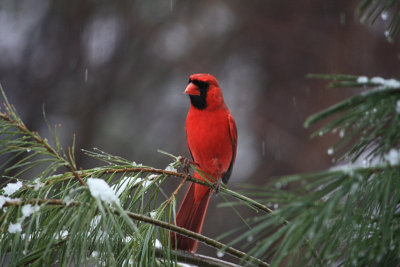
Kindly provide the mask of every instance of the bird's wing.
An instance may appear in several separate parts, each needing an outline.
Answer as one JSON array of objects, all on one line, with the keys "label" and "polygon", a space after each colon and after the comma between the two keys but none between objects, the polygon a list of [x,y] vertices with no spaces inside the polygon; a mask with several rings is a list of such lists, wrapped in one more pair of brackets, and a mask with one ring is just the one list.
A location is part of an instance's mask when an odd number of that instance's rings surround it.
[{"label": "bird's wing", "polygon": [[237,130],[235,122],[233,116],[230,114],[228,114],[228,121],[229,133],[232,145],[232,157],[231,162],[228,169],[225,173],[222,178],[223,183],[227,184],[232,172],[232,171],[236,156],[237,144]]}]

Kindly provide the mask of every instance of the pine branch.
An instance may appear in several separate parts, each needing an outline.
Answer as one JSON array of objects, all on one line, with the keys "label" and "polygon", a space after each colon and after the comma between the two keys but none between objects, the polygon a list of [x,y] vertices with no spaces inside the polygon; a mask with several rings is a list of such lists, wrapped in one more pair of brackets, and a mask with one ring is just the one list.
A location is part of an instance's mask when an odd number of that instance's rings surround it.
[{"label": "pine branch", "polygon": [[[24,135],[34,141],[38,145],[42,147],[52,156],[71,171],[74,176],[82,185],[86,185],[82,179],[77,173],[74,167],[75,163],[69,161],[49,145],[47,139],[40,136],[39,133],[30,131],[26,126],[19,118],[16,113],[13,107],[9,103],[5,95],[3,88],[0,83],[0,90],[4,98],[5,102],[4,106],[7,112],[7,113],[0,112],[0,119],[4,122],[19,129],[20,133]],[[72,155],[71,158],[72,161]]]},{"label": "pine branch", "polygon": [[[165,229],[173,231],[179,234],[184,235],[190,238],[195,239],[212,247],[223,251],[242,260],[247,258],[247,254],[231,247],[200,234],[172,224],[136,213],[128,211],[122,211],[129,217],[134,220],[136,220],[151,224]],[[72,201],[68,203],[61,199],[32,199],[28,201],[14,200],[6,201],[3,206],[7,207],[14,206],[21,206],[29,204],[42,205],[48,205],[70,207],[74,207],[82,205],[82,203],[77,201]],[[269,266],[269,264],[252,257],[247,260],[259,266]],[[203,261],[206,263],[211,260],[206,260],[201,257],[190,257],[186,256],[181,258],[186,259],[190,259],[189,264],[194,258],[198,261]],[[121,216],[121,212],[115,209],[111,209],[112,213],[118,216]],[[217,260],[212,262],[216,264]],[[185,255],[183,254],[179,254],[180,256]]]},{"label": "pine branch", "polygon": [[367,161],[375,157],[383,157],[392,148],[396,148],[399,144],[400,134],[397,130],[400,126],[398,115],[400,111],[400,98],[399,94],[400,82],[394,79],[384,79],[380,77],[375,77],[369,78],[365,76],[335,75],[314,75],[308,75],[309,78],[316,78],[333,81],[328,86],[333,88],[340,87],[359,87],[367,89],[367,91],[344,100],[318,113],[311,116],[305,121],[304,126],[308,127],[327,118],[336,115],[340,115],[325,126],[314,132],[313,137],[320,136],[330,132],[338,132],[341,140],[331,147],[331,152],[339,151],[349,145],[353,141],[352,147],[338,160],[348,159],[353,162],[365,151],[372,150],[366,158]]},{"label": "pine branch", "polygon": [[[125,168],[118,169],[112,168],[105,170],[105,173],[128,173],[132,172],[134,173],[141,172],[145,173],[164,174],[170,176],[181,178],[201,185],[207,186],[215,190],[215,185],[211,183],[208,183],[193,177],[188,174],[159,169],[152,168],[138,167],[129,167]],[[264,205],[254,200],[236,192],[229,189],[223,184],[221,184],[220,191],[238,199],[243,201],[256,208],[267,213],[273,213],[273,211]]]},{"label": "pine branch", "polygon": [[[400,135],[398,130],[400,126],[400,81],[373,77],[342,75],[312,75],[314,77],[330,80],[330,87],[363,87],[366,91],[343,101],[307,119],[306,126],[332,118],[325,125],[314,133],[312,137],[321,136],[329,132],[339,132],[341,140],[333,146],[330,154],[339,154],[339,148],[348,149],[341,158],[351,162],[320,172],[294,175],[283,177],[277,181],[275,185],[253,188],[254,192],[249,192],[245,194],[256,196],[259,202],[275,203],[276,209],[273,216],[259,216],[248,220],[253,227],[242,235],[237,234],[240,229],[231,232],[235,237],[228,245],[232,246],[245,240],[251,248],[248,253],[255,257],[271,257],[271,265],[280,265],[284,260],[286,265],[354,265],[361,266],[374,264],[378,265],[395,266],[400,263],[399,247],[400,225],[398,221],[400,213],[400,151]],[[353,161],[360,157],[364,159],[363,165]],[[313,248],[318,248],[315,255]]]},{"label": "pine branch", "polygon": [[397,38],[400,31],[400,16],[399,1],[393,0],[361,0],[356,10],[356,15],[360,16],[360,21],[363,23],[368,23],[371,25],[375,24],[378,19],[381,18],[386,26],[387,24],[384,34],[387,37],[388,41],[393,42]]},{"label": "pine branch", "polygon": [[[214,189],[215,184],[206,183],[198,179],[194,178],[187,174],[157,169],[149,168],[126,168],[122,169],[110,169],[106,171],[109,172],[115,173],[122,172],[147,172],[161,174],[165,174],[170,176],[174,176],[182,178],[183,180],[180,185],[177,189],[171,196],[167,203],[167,206],[171,199],[181,187],[186,180],[190,180],[192,182],[207,186]],[[221,185],[221,192],[225,193],[240,200],[249,205],[269,214],[276,215],[273,210],[270,209],[264,205],[254,200],[243,195],[228,189],[225,185]],[[319,260],[318,261],[322,266],[322,261],[319,256],[317,251],[309,241],[307,238],[305,242],[312,252],[315,258]],[[290,222],[282,218],[282,224],[287,224]]]}]

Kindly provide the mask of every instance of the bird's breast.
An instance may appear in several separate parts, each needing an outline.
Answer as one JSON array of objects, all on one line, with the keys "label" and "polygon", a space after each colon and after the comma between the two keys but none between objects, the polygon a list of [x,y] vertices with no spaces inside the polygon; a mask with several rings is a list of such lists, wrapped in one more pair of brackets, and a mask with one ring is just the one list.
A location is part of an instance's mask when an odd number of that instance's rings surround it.
[{"label": "bird's breast", "polygon": [[199,166],[201,170],[217,179],[221,178],[223,174],[227,171],[232,160],[233,152],[232,140],[230,134],[228,118],[228,111],[222,110],[221,111],[207,112],[203,111],[199,112],[189,112],[186,122],[187,143],[193,157],[193,159]]}]

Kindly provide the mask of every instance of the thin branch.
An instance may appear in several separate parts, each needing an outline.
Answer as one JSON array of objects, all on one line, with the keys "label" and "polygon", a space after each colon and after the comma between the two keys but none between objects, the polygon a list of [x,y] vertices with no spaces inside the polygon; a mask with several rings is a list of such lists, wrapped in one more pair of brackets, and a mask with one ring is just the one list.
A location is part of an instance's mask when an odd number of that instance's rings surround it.
[{"label": "thin branch", "polygon": [[[18,128],[20,131],[29,136],[37,143],[45,148],[48,152],[54,156],[59,160],[63,162],[64,166],[65,166],[69,169],[76,179],[80,182],[82,186],[86,186],[86,184],[76,171],[70,162],[57,153],[47,142],[46,138],[43,139],[39,134],[35,132],[31,132],[25,125],[23,122],[19,122],[12,119],[6,114],[2,112],[0,112],[0,118],[5,121]],[[9,110],[11,107],[7,106],[5,107]]]},{"label": "thin branch", "polygon": [[[175,225],[143,215],[127,211],[125,211],[128,216],[133,219],[152,224],[160,227],[186,236],[190,238],[195,239],[210,246],[218,249],[222,249],[225,252],[239,259],[243,260],[247,260],[253,263],[257,263],[260,266],[270,266],[269,264],[251,256],[249,256],[245,253],[234,248],[226,246],[226,245],[213,239],[207,237],[197,233]],[[119,212],[115,210],[114,213],[119,215]]]},{"label": "thin branch", "polygon": [[52,205],[71,206],[77,206],[82,204],[81,202],[77,201],[73,201],[66,203],[64,200],[60,199],[32,199],[27,201],[15,200],[6,201],[3,206],[5,207],[14,206],[19,206],[29,204],[35,204],[40,205],[47,204]]},{"label": "thin branch", "polygon": [[176,196],[182,187],[186,182],[187,181],[187,177],[185,177],[181,182],[174,192],[171,195],[166,204],[167,207]]},{"label": "thin branch", "polygon": [[[115,169],[109,169],[105,170],[105,173],[115,173],[138,172],[144,172],[158,174],[162,174],[170,176],[174,176],[180,178],[196,183],[213,188],[213,184],[210,184],[203,181],[195,178],[188,174],[181,173],[170,171],[160,169],[141,167],[132,167],[128,168]],[[252,206],[258,209],[267,213],[273,213],[273,211],[264,205],[247,197],[240,194],[229,189],[222,185],[220,191],[228,194],[238,199],[248,202]]]}]

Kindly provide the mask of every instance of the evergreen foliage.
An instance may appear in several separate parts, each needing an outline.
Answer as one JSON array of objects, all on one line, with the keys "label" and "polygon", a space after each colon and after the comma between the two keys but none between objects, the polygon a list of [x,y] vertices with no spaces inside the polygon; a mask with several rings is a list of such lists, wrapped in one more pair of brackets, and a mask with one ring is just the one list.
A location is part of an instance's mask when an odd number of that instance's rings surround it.
[{"label": "evergreen foliage", "polygon": [[393,79],[386,80],[379,77],[372,78],[343,75],[310,75],[310,77],[332,80],[329,87],[360,87],[366,90],[308,118],[305,123],[306,127],[328,118],[332,119],[313,134],[314,137],[332,133],[340,134],[339,141],[328,150],[328,154],[338,153],[340,165],[321,172],[283,177],[274,185],[253,189],[253,195],[262,203],[273,203],[278,209],[274,211],[274,216],[266,215],[249,219],[252,229],[235,239],[231,244],[245,240],[249,241],[250,254],[256,257],[268,257],[274,266],[284,262],[289,265],[330,266],[397,266],[400,262],[400,225],[399,221],[400,211],[400,156],[399,152],[400,104],[400,82]]},{"label": "evergreen foliage", "polygon": [[369,22],[369,24],[373,25],[379,17],[380,18],[388,23],[386,27],[385,34],[388,40],[392,42],[398,37],[400,30],[400,19],[399,0],[361,0],[356,10],[356,14],[360,16],[361,22],[365,23]]}]

